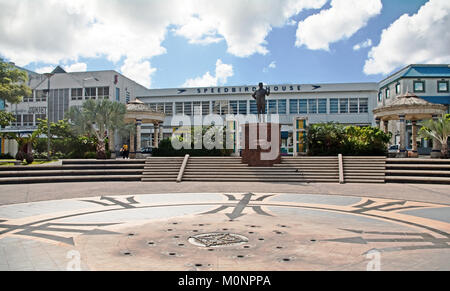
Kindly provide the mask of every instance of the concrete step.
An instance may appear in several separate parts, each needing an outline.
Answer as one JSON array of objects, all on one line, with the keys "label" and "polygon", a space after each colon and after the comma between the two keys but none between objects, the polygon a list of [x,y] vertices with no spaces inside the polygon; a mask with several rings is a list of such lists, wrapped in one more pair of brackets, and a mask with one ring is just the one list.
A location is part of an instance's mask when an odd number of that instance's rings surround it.
[{"label": "concrete step", "polygon": [[140,181],[142,176],[140,175],[88,175],[86,176],[57,176],[35,177],[16,177],[0,178],[0,184],[19,184],[42,183],[47,183],[70,182],[89,182],[112,181]]},{"label": "concrete step", "polygon": [[385,178],[387,182],[397,182],[418,183],[442,183],[449,184],[450,182],[450,177],[433,177],[413,176],[386,176],[386,178]]},{"label": "concrete step", "polygon": [[423,175],[433,175],[450,176],[450,171],[445,171],[425,170],[392,170],[388,169],[390,170],[386,170],[386,173],[390,175],[404,175],[408,176]]},{"label": "concrete step", "polygon": [[247,177],[237,179],[235,178],[224,178],[204,177],[198,178],[183,178],[183,181],[194,181],[217,182],[278,182],[282,183],[287,182],[298,183],[321,182],[338,183],[338,179],[318,178],[311,179],[299,178],[292,179],[284,178],[283,179],[277,178],[254,178],[256,177],[249,178],[245,178]]},{"label": "concrete step", "polygon": [[52,166],[18,166],[4,167],[0,167],[0,172],[5,171],[29,171],[52,170],[76,170],[93,169],[91,170],[98,169],[143,169],[145,164],[125,164],[121,165],[117,164],[94,164],[92,165],[86,164],[82,165],[74,165]]},{"label": "concrete step", "polygon": [[386,168],[389,169],[449,169],[450,171],[450,164],[386,164]]},{"label": "concrete step", "polygon": [[145,163],[146,159],[116,159],[118,160],[110,159],[106,160],[86,159],[72,159],[68,160],[62,160],[62,164],[64,165],[68,165],[93,164],[141,164]]},{"label": "concrete step", "polygon": [[29,177],[34,176],[32,177],[61,176],[71,176],[94,175],[141,175],[143,170],[127,169],[122,169],[112,170],[107,170],[50,170],[28,171],[4,171],[0,172],[0,177]]}]

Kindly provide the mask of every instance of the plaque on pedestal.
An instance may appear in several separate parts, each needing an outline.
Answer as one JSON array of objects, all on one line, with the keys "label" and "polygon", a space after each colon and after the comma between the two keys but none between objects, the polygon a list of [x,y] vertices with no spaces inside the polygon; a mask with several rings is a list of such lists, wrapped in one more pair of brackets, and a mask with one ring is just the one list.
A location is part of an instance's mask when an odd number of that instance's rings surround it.
[{"label": "plaque on pedestal", "polygon": [[276,123],[252,123],[243,125],[243,135],[244,133],[242,156],[242,163],[248,164],[249,166],[260,167],[272,166],[281,163],[281,125]]}]

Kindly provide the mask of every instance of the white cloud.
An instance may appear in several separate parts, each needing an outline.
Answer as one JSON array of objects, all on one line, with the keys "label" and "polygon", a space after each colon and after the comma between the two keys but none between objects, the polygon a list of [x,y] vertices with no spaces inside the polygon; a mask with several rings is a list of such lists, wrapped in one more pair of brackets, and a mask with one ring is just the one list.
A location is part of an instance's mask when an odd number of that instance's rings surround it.
[{"label": "white cloud", "polygon": [[343,39],[349,38],[366,25],[369,20],[380,13],[382,8],[381,0],[332,0],[330,9],[323,10],[316,14],[309,16],[304,20],[299,22],[298,26],[296,44],[299,47],[303,45],[312,50],[329,50],[329,45]]},{"label": "white cloud", "polygon": [[87,64],[85,63],[74,63],[74,64],[66,66],[63,66],[63,69],[67,72],[86,72],[87,70]]},{"label": "white cloud", "polygon": [[357,44],[353,46],[353,50],[356,51],[357,51],[363,48],[367,48],[372,46],[372,41],[371,39],[367,39],[367,40]]},{"label": "white cloud", "polygon": [[51,73],[55,68],[55,66],[43,66],[45,67],[40,67],[35,69],[34,72],[41,74],[47,73]]},{"label": "white cloud", "polygon": [[216,63],[215,76],[212,76],[208,70],[203,76],[196,78],[192,79],[188,79],[181,87],[205,87],[222,85],[226,84],[228,78],[233,76],[234,74],[233,70],[233,66],[228,64],[224,64],[219,58]]},{"label": "white cloud", "polygon": [[276,67],[276,61],[272,61],[268,66],[269,67],[265,67],[263,70],[264,73],[266,73],[270,70],[268,69],[275,69]]},{"label": "white cloud", "polygon": [[403,15],[382,32],[380,43],[370,51],[364,67],[365,74],[388,74],[398,67],[410,64],[419,63],[450,63],[450,1],[446,0],[431,0],[421,7],[417,13],[411,16],[405,14]]},{"label": "white cloud", "polygon": [[[213,0],[127,0],[43,0],[21,1],[0,0],[0,55],[24,67],[32,63],[60,64],[77,62],[79,58],[96,58],[105,57],[116,64],[124,59],[123,68],[132,76],[138,70],[130,68],[130,63],[138,64],[142,74],[150,74],[154,72],[149,63],[151,58],[166,53],[162,43],[166,38],[169,28],[174,29],[175,33],[187,38],[191,43],[207,44],[225,40],[230,54],[241,57],[245,57],[255,54],[267,54],[266,38],[273,27],[280,27],[293,23],[291,18],[304,9],[321,8],[328,0],[231,0],[225,1]],[[152,83],[149,75],[140,78],[147,84]]]},{"label": "white cloud", "polygon": [[148,88],[152,87],[151,86],[151,77],[156,71],[156,69],[151,67],[150,61],[138,61],[130,59],[126,59],[120,71],[127,77],[140,84]]}]

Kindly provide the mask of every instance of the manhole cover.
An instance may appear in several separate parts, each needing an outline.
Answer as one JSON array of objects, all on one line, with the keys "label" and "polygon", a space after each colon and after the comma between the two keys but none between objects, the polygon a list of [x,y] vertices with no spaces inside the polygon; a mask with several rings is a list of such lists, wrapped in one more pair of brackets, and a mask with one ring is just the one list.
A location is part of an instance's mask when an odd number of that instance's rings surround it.
[{"label": "manhole cover", "polygon": [[243,244],[248,242],[248,238],[241,235],[229,233],[208,233],[204,234],[201,234],[190,237],[188,241],[192,244],[199,246],[206,247],[216,247],[236,245]]}]

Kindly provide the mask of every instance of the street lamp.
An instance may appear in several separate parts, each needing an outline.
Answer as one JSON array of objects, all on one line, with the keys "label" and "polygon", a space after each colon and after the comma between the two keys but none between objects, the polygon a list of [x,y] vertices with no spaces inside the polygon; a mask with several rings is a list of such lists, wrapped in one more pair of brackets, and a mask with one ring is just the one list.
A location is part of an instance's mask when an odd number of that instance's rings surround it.
[{"label": "street lamp", "polygon": [[50,81],[51,77],[55,74],[51,73],[45,73],[44,75],[47,79],[48,83],[47,94],[47,155],[47,160],[49,161],[51,160],[50,151],[50,108],[50,100],[49,102],[50,96]]}]

